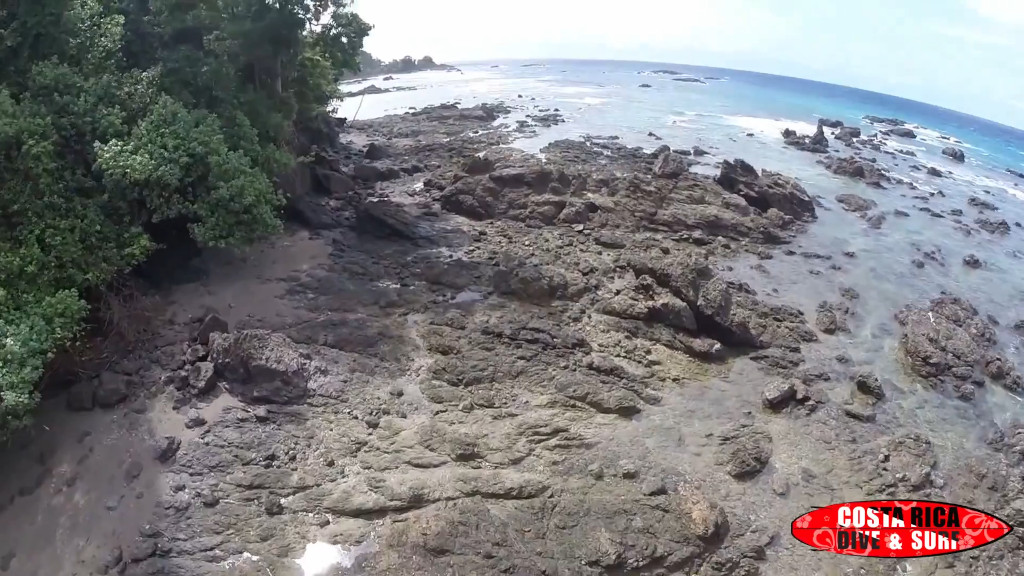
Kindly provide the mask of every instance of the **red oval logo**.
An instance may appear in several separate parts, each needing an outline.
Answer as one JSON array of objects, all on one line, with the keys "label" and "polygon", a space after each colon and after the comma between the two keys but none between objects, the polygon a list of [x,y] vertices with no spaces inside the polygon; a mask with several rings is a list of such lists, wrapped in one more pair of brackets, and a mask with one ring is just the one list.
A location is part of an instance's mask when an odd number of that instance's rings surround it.
[{"label": "red oval logo", "polygon": [[967,507],[942,502],[907,500],[880,500],[832,504],[812,511],[794,520],[791,530],[796,539],[814,548],[839,554],[870,557],[903,558],[934,556],[961,552],[990,544],[1008,535],[1014,528],[993,515]]}]

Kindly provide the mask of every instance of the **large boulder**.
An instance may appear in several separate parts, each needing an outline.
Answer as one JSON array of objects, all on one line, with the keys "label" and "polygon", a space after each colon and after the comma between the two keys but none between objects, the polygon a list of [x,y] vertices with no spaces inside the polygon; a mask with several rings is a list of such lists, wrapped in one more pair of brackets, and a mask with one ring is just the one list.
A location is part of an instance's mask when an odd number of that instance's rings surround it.
[{"label": "large boulder", "polygon": [[965,162],[965,154],[963,150],[952,146],[949,146],[942,149],[942,154],[958,162]]},{"label": "large boulder", "polygon": [[246,330],[229,334],[215,333],[211,336],[209,358],[217,373],[224,378],[227,391],[242,401],[261,404],[292,404],[304,400],[308,391],[307,384],[311,373],[314,369],[313,365],[295,343],[282,334],[261,330]]},{"label": "large boulder", "polygon": [[846,126],[841,126],[834,138],[843,142],[850,143],[855,139],[860,138],[862,134],[860,127]]},{"label": "large boulder", "polygon": [[897,126],[888,131],[893,135],[906,138],[914,139],[918,138],[916,134],[912,129],[901,126]]},{"label": "large boulder", "polygon": [[741,158],[731,162],[727,160],[723,162],[719,175],[715,181],[727,191],[740,196],[748,204],[762,213],[766,213],[773,208],[786,215],[801,221],[811,221],[817,218],[813,199],[803,187],[792,178],[764,169],[760,173],[752,166]]},{"label": "large boulder", "polygon": [[973,305],[959,297],[944,295],[932,300],[927,307],[907,306],[896,314],[896,320],[904,331],[900,341],[899,352],[915,374],[937,385],[950,384],[957,395],[968,399],[973,397],[974,390],[973,385],[984,381],[978,369],[986,355],[997,343],[995,331],[990,324],[983,319]]},{"label": "large boulder", "polygon": [[783,130],[784,143],[799,150],[808,152],[824,154],[828,152],[828,141],[824,134],[823,127],[819,124],[813,136],[799,135],[794,131],[790,129]]},{"label": "large boulder", "polygon": [[840,120],[836,120],[825,118],[819,118],[818,122],[818,126],[822,126],[835,129],[844,127],[844,123]]},{"label": "large boulder", "polygon": [[658,158],[654,166],[655,175],[662,178],[677,178],[688,171],[688,165],[686,159],[682,156],[674,152],[664,152]]},{"label": "large boulder", "polygon": [[316,168],[315,173],[323,191],[330,196],[339,196],[353,192],[355,189],[355,184],[351,178],[344,174],[332,170],[321,168]]}]

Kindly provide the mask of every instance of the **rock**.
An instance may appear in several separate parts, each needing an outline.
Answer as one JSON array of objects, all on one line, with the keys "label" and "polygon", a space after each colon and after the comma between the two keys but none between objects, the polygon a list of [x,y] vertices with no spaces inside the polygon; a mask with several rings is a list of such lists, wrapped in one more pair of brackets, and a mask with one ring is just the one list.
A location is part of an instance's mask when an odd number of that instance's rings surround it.
[{"label": "rock", "polygon": [[637,86],[640,88],[650,88],[653,87],[649,84],[644,83]]},{"label": "rock", "polygon": [[786,476],[778,472],[776,472],[771,478],[769,482],[770,487],[773,493],[779,496],[784,496],[788,494],[790,489],[790,484]]},{"label": "rock", "polygon": [[191,365],[203,360],[208,356],[208,350],[204,345],[196,344],[189,347],[185,354],[184,361],[186,365]]},{"label": "rock", "polygon": [[916,134],[912,129],[901,126],[891,128],[890,133],[893,135],[906,138],[914,139],[918,138]]},{"label": "rock", "polygon": [[200,496],[200,501],[204,507],[210,508],[215,507],[220,503],[220,499],[217,495],[210,491],[203,491]]},{"label": "rock", "polygon": [[662,178],[677,178],[687,172],[689,168],[685,158],[680,155],[673,152],[666,152],[659,156],[654,166],[655,175]]},{"label": "rock", "polygon": [[769,432],[760,426],[748,423],[741,423],[731,427],[720,434],[718,438],[720,449],[717,463],[725,467],[728,474],[733,477],[740,480],[754,478],[766,467],[772,455],[772,438]]},{"label": "rock", "polygon": [[765,388],[762,395],[762,405],[770,410],[777,411],[785,409],[796,397],[796,389],[794,381],[790,380],[772,380]]},{"label": "rock", "polygon": [[641,493],[647,496],[659,496],[667,494],[668,490],[663,480],[659,478],[648,478],[641,484]]},{"label": "rock", "polygon": [[105,408],[111,408],[120,404],[126,400],[129,394],[129,387],[130,379],[124,376],[109,371],[101,373],[94,394],[95,403],[98,407]]},{"label": "rock", "polygon": [[861,130],[859,127],[847,126],[841,126],[839,129],[835,137],[838,140],[849,143],[856,139],[861,137]]},{"label": "rock", "polygon": [[974,269],[979,269],[983,267],[983,263],[974,253],[964,256],[963,261],[964,265]]},{"label": "rock", "polygon": [[368,144],[363,155],[366,160],[373,161],[378,161],[386,158],[389,154],[385,147],[373,141],[372,143]]},{"label": "rock", "polygon": [[556,300],[570,298],[570,284],[567,275],[559,269],[549,266],[537,266],[525,264],[514,264],[497,269],[492,276],[492,286],[497,294],[511,297],[537,305],[547,305]]},{"label": "rock", "polygon": [[866,222],[870,228],[876,229],[880,229],[886,220],[885,214],[881,212],[873,214],[866,219]]},{"label": "rock", "polygon": [[867,212],[877,207],[877,202],[852,193],[844,193],[836,196],[835,200],[842,205],[845,210],[853,212]]},{"label": "rock", "polygon": [[1009,168],[1006,168],[1005,171],[1010,174],[1016,176],[1020,178],[1024,178],[1024,172]]},{"label": "rock", "polygon": [[872,115],[866,115],[861,118],[873,124],[882,124],[892,126],[903,126],[907,123],[901,119],[895,118],[881,117]]},{"label": "rock", "polygon": [[881,400],[885,398],[886,394],[878,377],[869,372],[861,372],[856,375],[854,381],[855,387],[859,392],[876,400]]},{"label": "rock", "polygon": [[154,555],[157,550],[157,545],[155,540],[151,539],[137,539],[123,548],[124,560],[131,563],[137,563],[147,559]]},{"label": "rock", "polygon": [[626,241],[622,238],[611,233],[605,232],[601,232],[594,237],[594,243],[605,248],[618,249],[624,249],[627,245]]},{"label": "rock", "polygon": [[230,331],[228,323],[223,318],[216,314],[209,314],[202,322],[198,330],[195,338],[198,343],[205,346],[209,344],[210,336],[215,333],[227,333]]},{"label": "rock", "polygon": [[177,436],[168,435],[160,438],[154,445],[154,458],[161,463],[168,463],[174,458],[181,446],[181,441]]},{"label": "rock", "polygon": [[844,414],[853,419],[868,423],[875,422],[877,416],[874,410],[869,407],[855,404],[843,406]]},{"label": "rock", "polygon": [[893,211],[893,215],[899,217],[909,217],[910,215],[909,213],[900,209],[894,209]]},{"label": "rock", "polygon": [[185,426],[188,429],[194,429],[202,426],[206,424],[207,420],[201,415],[199,411],[193,408],[188,410],[186,417]]},{"label": "rock", "polygon": [[695,157],[700,157],[708,155],[710,153],[700,147],[695,145],[691,149],[692,155]]},{"label": "rock", "polygon": [[301,402],[308,394],[308,380],[314,368],[312,364],[291,340],[282,334],[260,330],[248,330],[230,334],[216,334],[210,340],[210,359],[219,375],[225,379],[225,386],[229,393],[245,402],[261,404],[291,404]]},{"label": "rock", "polygon": [[315,174],[323,189],[328,195],[336,197],[352,193],[356,188],[355,183],[347,175],[331,170],[320,168],[316,168]]},{"label": "rock", "polygon": [[[819,118],[817,123],[820,126],[836,129],[844,127],[844,123],[842,121],[825,118]],[[857,137],[859,137],[859,128],[858,133]]]},{"label": "rock", "polygon": [[815,325],[817,329],[826,334],[832,335],[838,332],[848,332],[849,329],[846,318],[846,314],[847,310],[845,305],[837,306],[823,300],[817,307],[815,321]]},{"label": "rock", "polygon": [[122,547],[116,545],[112,548],[108,549],[104,552],[99,553],[95,566],[95,571],[102,576],[117,572],[124,559]]},{"label": "rock", "polygon": [[926,170],[927,174],[932,176],[941,178],[946,176],[943,172],[937,168],[932,166],[928,166]]},{"label": "rock", "polygon": [[80,381],[69,388],[67,392],[66,401],[67,408],[72,411],[89,411],[93,409],[95,405],[94,395],[96,386],[95,382],[90,379],[85,381]]},{"label": "rock", "polygon": [[815,146],[822,146],[827,149],[829,143],[827,138],[825,137],[823,127],[821,123],[819,123],[816,130],[814,134],[811,138],[810,143]]},{"label": "rock", "polygon": [[883,182],[891,182],[891,178],[888,173],[871,162],[853,156],[845,157],[836,157],[831,155],[820,161],[827,170],[835,174],[863,180],[866,184],[878,188],[884,188]]},{"label": "rock", "polygon": [[387,167],[383,168],[368,164],[356,164],[352,169],[352,177],[357,180],[370,184],[388,181],[402,177],[402,172],[393,167]]},{"label": "rock", "polygon": [[915,258],[911,260],[912,265],[919,269],[924,269],[925,265],[924,261],[918,258]]},{"label": "rock", "polygon": [[188,374],[188,384],[190,392],[196,396],[200,396],[209,393],[216,385],[215,367],[213,363],[209,362],[199,362],[189,367]]},{"label": "rock", "polygon": [[768,170],[763,170],[759,173],[753,166],[741,159],[732,161],[724,160],[716,182],[727,191],[740,196],[747,204],[763,213],[767,213],[771,208],[800,221],[812,221],[816,219],[814,200],[800,184],[793,179]]},{"label": "rock", "polygon": [[269,496],[264,502],[264,511],[269,516],[277,516],[284,513],[284,507],[281,498],[272,496]]},{"label": "rock", "polygon": [[652,138],[657,141],[659,141],[663,140],[662,137],[651,131],[650,130],[647,134],[648,137]]},{"label": "rock", "polygon": [[141,461],[132,459],[127,464],[124,471],[124,477],[125,485],[129,486],[140,476],[144,469],[144,466]]},{"label": "rock", "polygon": [[402,203],[386,199],[373,199],[360,204],[356,212],[356,222],[361,232],[383,237],[396,237],[411,240],[418,240],[427,236],[421,230],[414,215],[404,207]]},{"label": "rock", "polygon": [[996,221],[986,218],[977,218],[974,223],[983,230],[992,234],[1009,234],[1011,231],[1010,224],[1004,219]]},{"label": "rock", "polygon": [[793,130],[787,129],[783,130],[784,143],[788,146],[796,148],[802,151],[824,154],[828,152],[828,139],[825,137],[823,127],[819,124],[816,129],[815,133],[811,136],[799,135]]},{"label": "rock", "polygon": [[961,163],[965,162],[965,155],[962,149],[950,146],[942,149],[941,153],[946,156],[956,161]]},{"label": "rock", "polygon": [[678,77],[676,78],[672,78],[673,81],[689,83],[702,84],[707,84],[703,80],[699,78],[689,77]]},{"label": "rock", "polygon": [[479,156],[473,156],[464,163],[462,169],[467,175],[474,176],[478,176],[485,175],[495,170],[495,165],[494,161],[488,158]]},{"label": "rock", "polygon": [[968,198],[967,204],[971,206],[976,208],[980,210],[985,210],[996,211],[1000,209],[997,206],[990,202],[986,200],[973,196]]},{"label": "rock", "polygon": [[952,296],[941,296],[932,300],[927,308],[908,306],[897,313],[896,320],[905,329],[900,341],[899,352],[917,375],[938,384],[949,383],[955,380],[965,381],[969,379],[982,359],[983,351],[990,349],[996,342],[995,331],[968,301]]}]

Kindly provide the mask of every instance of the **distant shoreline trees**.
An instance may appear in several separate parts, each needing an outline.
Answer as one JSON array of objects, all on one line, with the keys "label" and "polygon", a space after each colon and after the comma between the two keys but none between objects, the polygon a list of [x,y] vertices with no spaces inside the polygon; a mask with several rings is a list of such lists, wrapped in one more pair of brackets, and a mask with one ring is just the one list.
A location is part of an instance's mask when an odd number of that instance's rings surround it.
[{"label": "distant shoreline trees", "polygon": [[359,73],[350,75],[362,77],[392,74],[399,74],[430,70],[445,70],[454,69],[454,67],[446,64],[438,64],[428,55],[417,60],[410,56],[385,62],[374,57],[368,52],[361,50],[358,57]]}]

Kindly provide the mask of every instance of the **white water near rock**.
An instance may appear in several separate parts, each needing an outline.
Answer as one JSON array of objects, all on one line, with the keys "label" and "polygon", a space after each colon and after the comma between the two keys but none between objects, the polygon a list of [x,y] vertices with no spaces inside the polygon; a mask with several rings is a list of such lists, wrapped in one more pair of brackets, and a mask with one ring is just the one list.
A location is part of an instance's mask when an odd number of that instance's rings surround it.
[{"label": "white water near rock", "polygon": [[350,568],[359,557],[373,551],[374,547],[372,543],[368,541],[350,549],[340,545],[332,545],[321,541],[307,544],[303,556],[295,561],[301,568],[303,576],[327,576],[333,568]]}]

